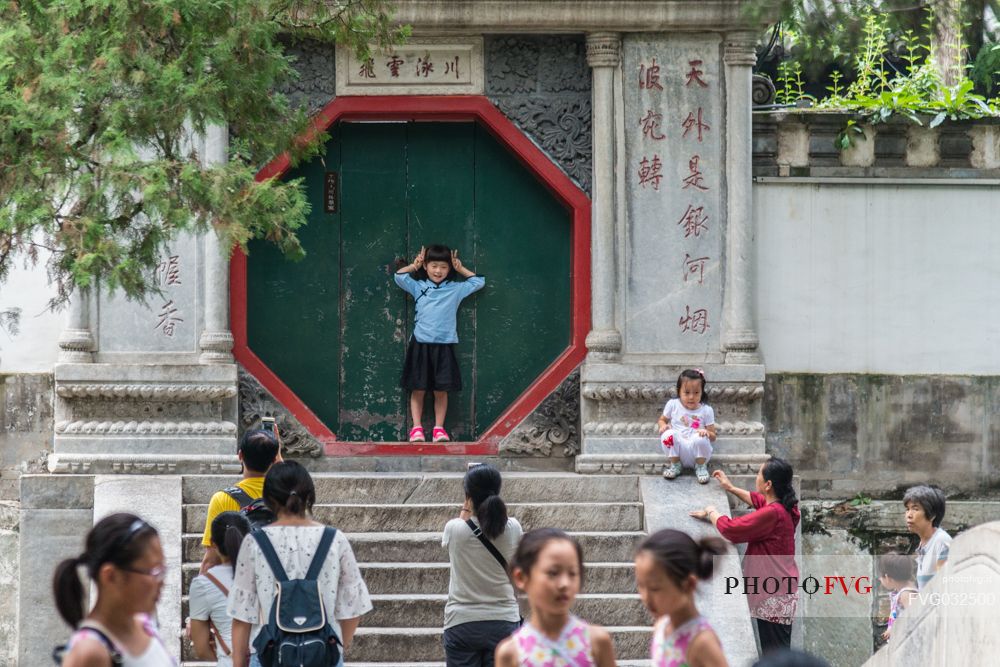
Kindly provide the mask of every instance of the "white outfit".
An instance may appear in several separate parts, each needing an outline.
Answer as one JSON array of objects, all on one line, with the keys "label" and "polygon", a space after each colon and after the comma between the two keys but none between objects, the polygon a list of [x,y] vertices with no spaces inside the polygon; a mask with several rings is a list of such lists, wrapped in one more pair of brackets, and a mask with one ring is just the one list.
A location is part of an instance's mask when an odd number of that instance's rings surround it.
[{"label": "white outfit", "polygon": [[69,642],[70,647],[81,637],[90,636],[97,641],[102,641],[87,628],[95,628],[104,634],[116,647],[122,658],[123,667],[173,667],[177,664],[173,657],[169,654],[162,641],[151,618],[145,615],[138,615],[144,629],[150,638],[147,648],[141,655],[133,656],[125,651],[106,628],[99,623],[90,619],[85,620]]},{"label": "white outfit", "polygon": [[[710,438],[697,435],[697,430],[715,424],[714,412],[711,407],[703,403],[694,410],[686,409],[678,398],[667,400],[662,415],[669,420],[669,427],[661,436],[661,448],[668,457],[679,457],[682,465],[689,468],[695,466],[697,458],[704,458],[706,463],[710,460],[713,451]],[[667,445],[672,436],[673,442]]]},{"label": "white outfit", "polygon": [[924,545],[918,547],[916,551],[917,573],[916,581],[921,591],[931,580],[937,571],[938,562],[947,560],[952,539],[946,531],[938,527]]},{"label": "white outfit", "polygon": [[[276,580],[254,537],[248,534],[241,546],[226,611],[234,619],[252,624],[251,645],[262,625],[267,622],[277,591]],[[373,608],[367,588],[349,543],[343,532],[338,530],[320,572],[318,582],[328,617],[339,620],[359,617]],[[324,526],[269,526],[263,527],[289,579],[298,579],[305,576],[323,534]],[[342,638],[339,623],[332,623],[338,635]]]},{"label": "white outfit", "polygon": [[[445,609],[444,629],[469,622],[484,621],[505,621],[517,623],[520,619],[520,612],[509,576],[462,519],[451,519],[445,527],[441,544],[448,549],[450,565],[449,593]],[[523,530],[517,519],[509,518],[503,533],[491,541],[509,563],[523,535]]]},{"label": "white outfit", "polygon": [[[191,582],[189,592],[189,615],[192,620],[211,621],[219,632],[227,647],[232,648],[231,630],[232,620],[226,611],[227,598],[217,586],[204,576],[198,575]],[[227,563],[213,567],[208,571],[228,590],[232,588],[233,578],[233,567]],[[221,646],[216,643],[217,667],[232,667],[232,657],[226,655]]]}]

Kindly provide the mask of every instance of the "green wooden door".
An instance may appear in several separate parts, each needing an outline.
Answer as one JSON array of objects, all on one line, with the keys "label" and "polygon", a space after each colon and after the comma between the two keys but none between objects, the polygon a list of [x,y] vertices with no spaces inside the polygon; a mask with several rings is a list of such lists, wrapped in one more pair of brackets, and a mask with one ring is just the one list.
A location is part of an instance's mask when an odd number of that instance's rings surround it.
[{"label": "green wooden door", "polygon": [[[406,344],[412,331],[413,302],[391,279],[398,260],[409,261],[421,246],[439,242],[458,249],[465,264],[487,278],[487,288],[465,300],[460,309],[458,355],[465,389],[450,395],[447,425],[455,441],[472,441],[482,434],[570,342],[570,214],[485,130],[473,123],[342,123],[333,128],[325,157],[301,166],[285,177],[303,179],[312,207],[309,224],[301,233],[307,256],[301,263],[287,263],[265,244],[252,244],[248,268],[248,335],[251,349],[344,441],[400,441],[409,428],[408,398],[398,384]],[[337,214],[324,212],[324,175],[330,171],[338,173],[340,189]],[[424,425],[434,420],[429,396]]]}]

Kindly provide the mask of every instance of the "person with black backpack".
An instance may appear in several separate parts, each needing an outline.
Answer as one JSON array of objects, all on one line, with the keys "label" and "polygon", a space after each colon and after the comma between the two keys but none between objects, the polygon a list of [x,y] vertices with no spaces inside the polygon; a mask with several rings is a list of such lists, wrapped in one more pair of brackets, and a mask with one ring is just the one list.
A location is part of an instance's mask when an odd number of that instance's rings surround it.
[{"label": "person with black backpack", "polygon": [[205,548],[205,553],[200,570],[201,575],[222,562],[212,542],[211,524],[219,514],[228,511],[238,511],[243,513],[250,523],[252,530],[267,524],[274,520],[274,514],[261,499],[262,495],[265,475],[271,466],[279,459],[280,442],[272,430],[250,429],[245,431],[239,442],[237,453],[242,466],[242,479],[234,485],[215,493],[209,503],[202,543]]},{"label": "person with black backpack", "polygon": [[333,667],[343,662],[343,653],[349,649],[361,616],[372,609],[369,593],[349,543],[343,533],[312,520],[311,513],[315,500],[315,488],[309,472],[295,461],[275,463],[264,477],[263,498],[277,517],[273,523],[250,533],[241,546],[226,610],[232,618],[232,656],[234,665],[270,667],[293,664],[302,667]]},{"label": "person with black backpack", "polygon": [[523,532],[519,521],[508,516],[506,506],[500,495],[502,480],[499,470],[489,464],[476,464],[469,468],[463,480],[465,502],[457,519],[449,520],[444,529],[442,545],[448,549],[450,565],[449,591],[445,611],[443,640],[447,667],[493,667],[495,646],[517,629],[520,623],[520,611],[508,573],[508,562],[515,552]]}]

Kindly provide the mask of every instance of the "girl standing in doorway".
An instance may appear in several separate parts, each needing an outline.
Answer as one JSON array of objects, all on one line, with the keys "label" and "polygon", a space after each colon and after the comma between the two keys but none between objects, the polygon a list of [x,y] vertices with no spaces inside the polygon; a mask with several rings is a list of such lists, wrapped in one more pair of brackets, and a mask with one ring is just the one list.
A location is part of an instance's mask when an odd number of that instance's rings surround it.
[{"label": "girl standing in doorway", "polygon": [[[463,385],[454,346],[458,343],[457,326],[457,310],[462,300],[485,286],[485,279],[464,267],[458,256],[458,252],[443,245],[431,245],[421,249],[412,263],[398,270],[394,277],[396,284],[412,296],[415,303],[414,330],[407,348],[400,386],[410,391],[410,408],[413,424],[408,437],[409,442],[422,442],[426,440],[422,422],[424,399],[427,391],[433,391],[435,419],[432,437],[434,442],[446,442],[451,439],[444,427],[448,403],[448,391],[460,391]],[[458,281],[453,280],[455,273],[466,279]]]}]

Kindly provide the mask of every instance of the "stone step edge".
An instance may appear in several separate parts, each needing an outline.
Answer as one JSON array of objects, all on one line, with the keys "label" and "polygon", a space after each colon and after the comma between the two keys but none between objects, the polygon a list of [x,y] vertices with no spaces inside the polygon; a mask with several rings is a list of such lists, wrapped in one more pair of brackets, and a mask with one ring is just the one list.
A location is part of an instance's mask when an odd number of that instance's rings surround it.
[{"label": "stone step edge", "polygon": [[[393,636],[402,634],[406,634],[423,636],[442,635],[444,631],[442,627],[428,628],[378,628],[361,626],[356,630],[356,635],[382,635]],[[615,626],[605,625],[603,628],[612,634],[617,634],[635,632],[652,632],[653,625],[645,626]]]},{"label": "stone step edge", "polygon": [[[310,473],[312,478],[377,479],[391,478],[396,479],[425,479],[429,478],[450,479],[464,479],[465,472],[372,472],[360,471],[356,473],[348,472],[331,471]],[[543,472],[521,471],[502,471],[503,479],[514,478],[565,479],[598,479],[602,478],[621,479],[628,476],[611,475],[581,475],[577,473],[564,471]],[[234,476],[214,473],[183,473],[182,478],[215,479],[226,481],[231,481]]]},{"label": "stone step edge", "polygon": [[[397,540],[401,541],[423,539],[442,539],[443,533],[439,531],[413,532],[391,532],[344,532],[349,541],[358,540]],[[647,535],[647,531],[637,530],[623,530],[621,531],[567,531],[571,537],[638,537]],[[202,539],[204,534],[200,532],[194,533],[186,532],[181,535],[182,540]]]},{"label": "stone step edge", "polygon": [[[373,508],[377,509],[424,508],[449,508],[460,507],[461,503],[449,503],[316,503],[313,509],[320,508]],[[579,507],[583,508],[621,506],[642,506],[643,502],[639,500],[633,501],[587,502],[576,501],[570,502],[533,502],[507,503],[508,508],[531,506],[552,507]],[[189,503],[182,506],[186,508],[192,508],[199,509],[208,507],[208,503]]]},{"label": "stone step edge", "polygon": [[[450,568],[450,563],[446,561],[427,563],[409,562],[358,562],[358,565],[366,568],[373,569],[445,569]],[[635,565],[630,559],[629,561],[613,561],[609,562],[605,561],[584,562],[585,568],[600,568],[621,567],[626,566],[631,567]],[[200,563],[194,562],[186,562],[182,564],[182,570],[195,570],[200,568]]]}]

